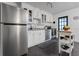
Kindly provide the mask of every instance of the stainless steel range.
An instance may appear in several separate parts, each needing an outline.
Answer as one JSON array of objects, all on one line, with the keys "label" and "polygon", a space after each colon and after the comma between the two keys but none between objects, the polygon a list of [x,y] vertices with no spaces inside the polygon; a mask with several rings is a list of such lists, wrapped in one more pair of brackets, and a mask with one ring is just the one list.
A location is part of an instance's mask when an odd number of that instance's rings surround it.
[{"label": "stainless steel range", "polygon": [[27,45],[27,33],[26,20],[25,15],[26,17],[25,12],[26,14],[26,10],[12,6],[7,5],[2,3],[0,3],[0,55],[7,56],[16,56],[26,54],[28,52]]}]

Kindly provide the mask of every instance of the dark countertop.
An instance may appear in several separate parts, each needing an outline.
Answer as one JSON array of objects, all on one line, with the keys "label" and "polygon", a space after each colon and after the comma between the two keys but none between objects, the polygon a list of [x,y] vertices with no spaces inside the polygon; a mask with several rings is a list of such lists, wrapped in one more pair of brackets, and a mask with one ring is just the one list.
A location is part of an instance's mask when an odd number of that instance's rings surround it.
[{"label": "dark countertop", "polygon": [[29,29],[29,31],[33,31],[42,30],[46,30],[43,28],[32,28],[34,29]]}]

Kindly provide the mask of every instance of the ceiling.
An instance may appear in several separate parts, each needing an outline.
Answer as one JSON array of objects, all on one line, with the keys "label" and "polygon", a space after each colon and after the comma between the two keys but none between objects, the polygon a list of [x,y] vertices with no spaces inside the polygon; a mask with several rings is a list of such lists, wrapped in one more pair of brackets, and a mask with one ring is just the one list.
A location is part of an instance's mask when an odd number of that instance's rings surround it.
[{"label": "ceiling", "polygon": [[26,2],[29,4],[35,7],[37,7],[44,10],[51,12],[52,14],[56,14],[67,10],[79,7],[79,2]]}]

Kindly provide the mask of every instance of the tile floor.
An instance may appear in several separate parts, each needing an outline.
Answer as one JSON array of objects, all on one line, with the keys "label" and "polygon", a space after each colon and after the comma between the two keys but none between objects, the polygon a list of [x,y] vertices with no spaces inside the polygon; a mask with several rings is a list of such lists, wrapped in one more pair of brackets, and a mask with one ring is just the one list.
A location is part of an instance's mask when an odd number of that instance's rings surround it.
[{"label": "tile floor", "polygon": [[55,41],[56,40],[51,40],[49,41],[48,41],[44,43],[42,43],[33,47],[29,48],[28,51],[28,53],[29,51],[28,56],[58,56],[58,44],[57,40]]},{"label": "tile floor", "polygon": [[[58,53],[58,42],[53,40],[43,43],[40,44],[32,47],[30,49],[29,47],[28,53],[29,51],[28,56],[59,56]],[[74,44],[74,48],[72,52],[72,56],[79,56],[79,43],[75,42]]]}]

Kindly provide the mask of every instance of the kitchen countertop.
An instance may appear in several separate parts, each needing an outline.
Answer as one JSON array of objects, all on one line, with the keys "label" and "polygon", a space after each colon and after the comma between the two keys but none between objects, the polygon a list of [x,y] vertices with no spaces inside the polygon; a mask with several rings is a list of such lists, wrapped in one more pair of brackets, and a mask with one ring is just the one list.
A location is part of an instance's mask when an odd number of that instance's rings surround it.
[{"label": "kitchen countertop", "polygon": [[34,29],[29,29],[29,31],[35,31],[42,30],[46,30],[43,28],[32,28]]}]

